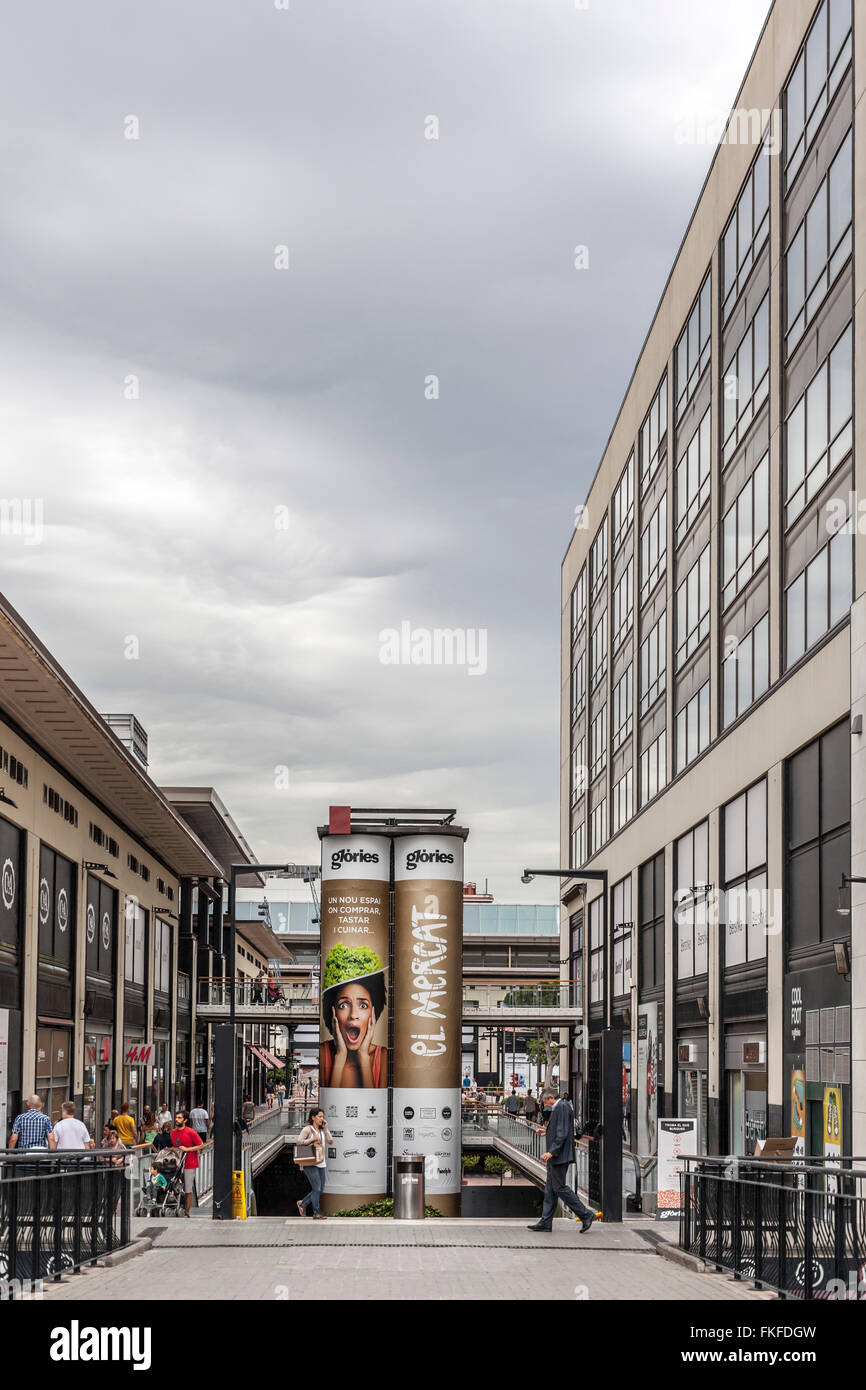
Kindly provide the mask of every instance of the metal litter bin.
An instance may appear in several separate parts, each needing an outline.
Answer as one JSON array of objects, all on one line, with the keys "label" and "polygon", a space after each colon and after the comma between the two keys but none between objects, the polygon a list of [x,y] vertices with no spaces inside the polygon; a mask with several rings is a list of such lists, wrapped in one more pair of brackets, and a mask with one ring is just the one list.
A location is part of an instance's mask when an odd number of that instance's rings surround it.
[{"label": "metal litter bin", "polygon": [[423,1219],[425,1215],[425,1190],[424,1157],[420,1155],[394,1156],[394,1219]]}]

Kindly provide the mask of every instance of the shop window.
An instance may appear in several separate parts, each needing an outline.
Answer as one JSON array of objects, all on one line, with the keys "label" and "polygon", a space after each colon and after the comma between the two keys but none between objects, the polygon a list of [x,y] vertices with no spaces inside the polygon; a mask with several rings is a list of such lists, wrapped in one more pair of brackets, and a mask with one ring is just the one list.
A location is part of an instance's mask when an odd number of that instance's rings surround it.
[{"label": "shop window", "polygon": [[850,873],[850,780],[851,740],[847,719],[788,760],[786,786],[788,837],[786,910],[789,951],[796,952],[849,934],[849,919],[837,914],[837,892],[843,873]]}]

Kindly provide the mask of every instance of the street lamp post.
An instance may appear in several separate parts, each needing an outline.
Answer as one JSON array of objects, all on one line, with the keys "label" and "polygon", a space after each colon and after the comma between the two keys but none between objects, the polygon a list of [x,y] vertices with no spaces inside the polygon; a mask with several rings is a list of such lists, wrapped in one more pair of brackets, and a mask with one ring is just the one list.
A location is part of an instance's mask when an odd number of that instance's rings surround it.
[{"label": "street lamp post", "polygon": [[603,1008],[603,1027],[601,1043],[601,1124],[600,1128],[601,1150],[601,1203],[605,1222],[620,1222],[622,1218],[622,1136],[621,1129],[622,1039],[621,1030],[612,1026],[612,993],[609,974],[609,926],[608,871],[603,869],[569,869],[524,870],[521,881],[526,884],[539,875],[568,880],[601,882],[602,886]]},{"label": "street lamp post", "polygon": [[227,949],[228,958],[229,1021],[215,1028],[214,1052],[214,1172],[212,1213],[215,1220],[232,1220],[232,1173],[241,1167],[241,1132],[237,1114],[236,1081],[237,1061],[236,1010],[236,881],[240,875],[287,874],[292,866],[286,864],[272,865],[240,863],[231,865],[229,881]]}]

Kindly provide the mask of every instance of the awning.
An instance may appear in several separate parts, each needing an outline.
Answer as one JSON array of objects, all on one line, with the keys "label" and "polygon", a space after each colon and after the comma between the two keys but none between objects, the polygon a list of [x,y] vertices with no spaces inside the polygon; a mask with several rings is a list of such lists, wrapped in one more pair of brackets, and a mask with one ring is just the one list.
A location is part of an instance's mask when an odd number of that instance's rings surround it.
[{"label": "awning", "polygon": [[247,1044],[247,1046],[256,1058],[264,1063],[268,1067],[272,1066],[260,1048],[252,1044]]},{"label": "awning", "polygon": [[261,1048],[261,1051],[269,1061],[272,1066],[277,1069],[281,1069],[284,1067],[284,1063],[269,1050],[266,1048]]}]

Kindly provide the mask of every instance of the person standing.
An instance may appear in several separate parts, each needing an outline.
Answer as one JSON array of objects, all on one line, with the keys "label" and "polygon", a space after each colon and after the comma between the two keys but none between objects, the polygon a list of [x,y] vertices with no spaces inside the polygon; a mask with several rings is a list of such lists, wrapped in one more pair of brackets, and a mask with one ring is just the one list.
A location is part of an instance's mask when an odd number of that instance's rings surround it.
[{"label": "person standing", "polygon": [[124,1101],[121,1106],[120,1111],[112,1121],[112,1127],[117,1133],[124,1147],[131,1148],[135,1146],[137,1137],[137,1127],[134,1119],[129,1112],[129,1101]]},{"label": "person standing", "polygon": [[141,1145],[151,1146],[159,1127],[155,1116],[149,1106],[145,1106],[139,1129]]},{"label": "person standing", "polygon": [[75,1107],[73,1102],[67,1101],[62,1104],[62,1118],[54,1128],[54,1133],[58,1150],[77,1150],[94,1148],[94,1141],[83,1122],[75,1118]]},{"label": "person standing", "polygon": [[547,1120],[546,1151],[540,1156],[547,1165],[546,1183],[541,1217],[538,1223],[527,1228],[533,1231],[551,1232],[554,1213],[560,1200],[575,1213],[575,1218],[581,1221],[581,1233],[587,1232],[593,1223],[594,1214],[587,1209],[566,1182],[568,1167],[575,1159],[574,1134],[574,1115],[569,1099],[558,1100],[553,1089],[545,1088],[542,1099]]},{"label": "person standing", "polygon": [[276,1090],[278,1109],[282,1111],[286,1097],[286,1088],[285,1083],[282,1081],[278,1083]]},{"label": "person standing", "polygon": [[249,1095],[247,1095],[242,1106],[241,1113],[241,1118],[244,1125],[248,1128],[255,1118],[255,1106]]},{"label": "person standing", "polygon": [[207,1110],[201,1104],[191,1110],[189,1118],[191,1127],[195,1130],[203,1144],[207,1143],[209,1135],[210,1122]]},{"label": "person standing", "polygon": [[158,1126],[161,1132],[163,1126],[167,1123],[170,1125],[172,1121],[172,1115],[166,1104],[165,1100],[162,1100],[156,1116]]},{"label": "person standing", "polygon": [[313,1219],[325,1219],[320,1210],[320,1197],[325,1188],[327,1163],[325,1145],[334,1142],[326,1124],[324,1110],[319,1108],[310,1110],[307,1124],[299,1135],[298,1144],[313,1144],[321,1154],[315,1165],[303,1169],[311,1185],[311,1191],[302,1199],[297,1202],[299,1213],[303,1217],[308,1203],[313,1205]]},{"label": "person standing", "polygon": [[268,1110],[272,1109],[274,1098],[274,1084],[272,1080],[268,1078],[265,1085],[265,1091],[267,1106]]},{"label": "person standing", "polygon": [[184,1154],[183,1176],[185,1199],[185,1216],[189,1218],[199,1161],[197,1150],[202,1144],[201,1138],[194,1129],[190,1127],[184,1112],[179,1111],[175,1118],[175,1127],[171,1132],[172,1146]]},{"label": "person standing", "polygon": [[504,1108],[507,1113],[511,1115],[517,1115],[520,1110],[520,1100],[515,1089],[512,1089],[511,1093],[506,1100]]},{"label": "person standing", "polygon": [[50,1118],[43,1113],[43,1102],[39,1095],[33,1094],[26,1101],[27,1109],[15,1118],[9,1142],[10,1150],[19,1148],[23,1150],[45,1149],[56,1150],[57,1144]]},{"label": "person standing", "polygon": [[525,1096],[524,1110],[525,1117],[529,1123],[534,1123],[538,1109],[536,1100],[531,1090]]}]

